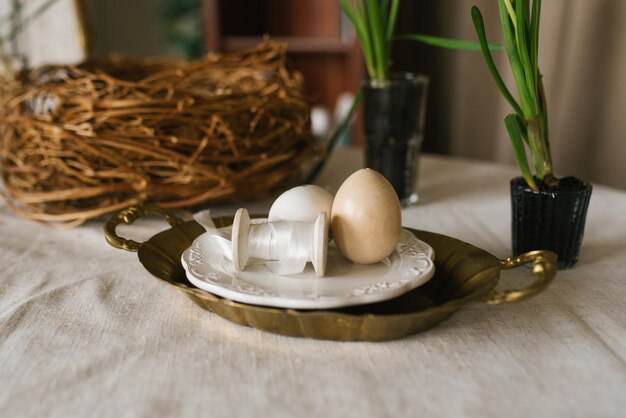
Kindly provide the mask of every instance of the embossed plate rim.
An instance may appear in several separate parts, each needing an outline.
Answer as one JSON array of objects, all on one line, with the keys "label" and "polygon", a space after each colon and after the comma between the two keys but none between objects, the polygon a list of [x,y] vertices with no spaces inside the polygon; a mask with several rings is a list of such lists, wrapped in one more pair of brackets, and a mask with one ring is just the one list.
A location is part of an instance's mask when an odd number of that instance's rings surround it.
[{"label": "embossed plate rim", "polygon": [[[415,262],[419,261],[426,262],[426,266],[408,278],[398,277],[409,271],[411,265],[405,270],[398,270],[398,276],[391,272],[379,279],[375,278],[369,279],[364,286],[362,282],[357,286],[347,288],[342,294],[319,297],[292,297],[273,292],[267,292],[267,288],[262,288],[244,280],[241,284],[234,285],[235,278],[221,272],[216,276],[210,272],[201,275],[196,268],[198,261],[197,256],[199,239],[194,240],[193,244],[182,253],[181,262],[188,280],[195,286],[200,289],[220,297],[240,303],[274,308],[312,310],[339,308],[380,302],[395,298],[426,283],[433,277],[435,272],[434,261],[435,254],[432,247],[418,238],[407,229],[403,229],[401,241],[397,247],[400,261]],[[246,273],[253,276],[258,281],[266,279],[278,281],[278,277],[269,273]],[[422,249],[415,254],[406,254],[406,247],[416,244]],[[346,277],[342,278],[344,284],[356,278],[365,279],[357,273],[351,273],[357,275],[352,278]],[[280,280],[287,281],[294,280],[290,284],[298,286],[298,278],[289,278],[281,277]],[[323,278],[320,280],[338,280],[331,278]]]}]

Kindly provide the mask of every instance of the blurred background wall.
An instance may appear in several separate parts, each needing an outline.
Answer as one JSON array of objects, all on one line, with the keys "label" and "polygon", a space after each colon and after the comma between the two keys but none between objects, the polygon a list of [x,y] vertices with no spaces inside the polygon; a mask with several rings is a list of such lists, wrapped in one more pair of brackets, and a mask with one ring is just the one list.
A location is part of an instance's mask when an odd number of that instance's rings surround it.
[{"label": "blurred background wall", "polygon": [[[34,66],[51,62],[78,62],[84,58],[83,40],[79,28],[80,17],[77,5],[73,0],[0,0],[0,43],[3,54],[24,57],[28,65]],[[24,30],[19,30],[20,22],[23,22]],[[12,37],[13,33],[18,34]]]},{"label": "blurred background wall", "polygon": [[[342,93],[355,91],[363,77],[363,65],[351,29],[339,12],[336,0],[84,0],[93,56],[116,52],[147,56],[180,54],[194,56],[206,49],[228,50],[252,46],[266,33],[289,41],[292,65],[304,73],[307,92],[331,118]],[[540,63],[547,92],[553,153],[557,175],[575,175],[590,181],[626,189],[626,35],[626,0],[551,0],[543,2],[540,53]],[[497,90],[479,53],[442,50],[406,41],[398,41],[393,48],[394,70],[422,72],[432,77],[424,149],[429,152],[514,164],[514,159],[502,118],[511,111]],[[501,41],[495,0],[406,0],[401,3],[397,33],[423,33],[475,40],[469,11],[472,4],[478,5],[485,15],[489,38],[496,43]],[[76,0],[59,0],[18,38],[19,47],[34,65],[50,61],[77,62],[84,56],[75,31],[77,23]],[[504,75],[509,75],[505,53],[496,53],[496,59]],[[14,0],[1,0],[0,14],[4,15]],[[359,130],[356,125],[350,140],[359,145]],[[47,0],[21,0],[35,3]]]},{"label": "blurred background wall", "polygon": [[[574,175],[593,181],[626,189],[626,51],[626,0],[551,0],[543,2],[539,60],[547,95],[552,146],[555,169],[558,175]],[[514,157],[503,122],[504,116],[512,111],[498,92],[479,54],[464,52],[452,52],[404,44],[398,47],[398,66],[408,69],[416,65],[432,77],[427,140],[432,151],[474,158],[513,163]],[[497,25],[498,18],[494,0],[440,0],[436,2],[407,2],[417,9],[407,14],[415,16],[426,13],[432,20],[426,19],[419,28],[429,25],[429,32],[444,36],[475,39],[469,11],[472,4],[477,4],[486,15],[488,35],[496,42],[502,41]],[[497,63],[511,82],[507,59],[504,53],[498,53]],[[403,15],[402,30],[411,31],[411,20]],[[431,10],[422,10],[418,3],[428,3]],[[422,62],[421,56],[430,57]]]}]

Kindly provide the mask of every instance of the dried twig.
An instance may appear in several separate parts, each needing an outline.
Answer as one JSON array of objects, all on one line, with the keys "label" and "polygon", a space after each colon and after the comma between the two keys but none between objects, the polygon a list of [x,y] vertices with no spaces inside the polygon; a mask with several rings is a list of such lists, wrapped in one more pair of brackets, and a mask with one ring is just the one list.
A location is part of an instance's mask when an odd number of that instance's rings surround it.
[{"label": "dried twig", "polygon": [[0,165],[6,188],[5,197],[16,213],[32,220],[72,225],[134,203],[149,200],[167,207],[191,206],[226,199],[258,196],[285,182],[316,149],[310,130],[310,105],[301,93],[301,77],[285,69],[286,44],[265,41],[255,49],[236,53],[213,54],[194,62],[143,61],[117,58],[75,66],[49,66],[26,72],[14,82],[4,81],[0,85]]}]

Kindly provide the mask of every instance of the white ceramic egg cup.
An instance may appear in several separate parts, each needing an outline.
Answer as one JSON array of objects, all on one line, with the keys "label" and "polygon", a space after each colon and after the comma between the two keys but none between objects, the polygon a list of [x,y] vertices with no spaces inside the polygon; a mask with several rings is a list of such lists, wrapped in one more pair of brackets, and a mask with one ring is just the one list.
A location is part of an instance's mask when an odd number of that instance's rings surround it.
[{"label": "white ceramic egg cup", "polygon": [[[235,269],[240,272],[244,270],[248,264],[250,258],[249,251],[249,241],[251,221],[248,211],[244,208],[240,208],[236,213],[233,221],[232,238],[232,258]],[[316,273],[320,277],[325,275],[328,255],[328,225],[326,212],[320,212],[315,222],[311,239],[312,241],[312,250],[308,261],[312,263]]]}]

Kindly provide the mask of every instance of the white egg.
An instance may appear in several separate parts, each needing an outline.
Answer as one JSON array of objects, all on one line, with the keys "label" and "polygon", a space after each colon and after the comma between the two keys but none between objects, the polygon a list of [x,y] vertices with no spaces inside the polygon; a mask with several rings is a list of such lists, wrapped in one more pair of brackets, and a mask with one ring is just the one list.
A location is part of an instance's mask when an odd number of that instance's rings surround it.
[{"label": "white egg", "polygon": [[270,210],[268,218],[269,222],[281,221],[304,222],[311,222],[315,221],[321,212],[326,212],[329,219],[331,212],[334,198],[332,194],[320,186],[312,185],[303,185],[287,190],[274,201]]}]

